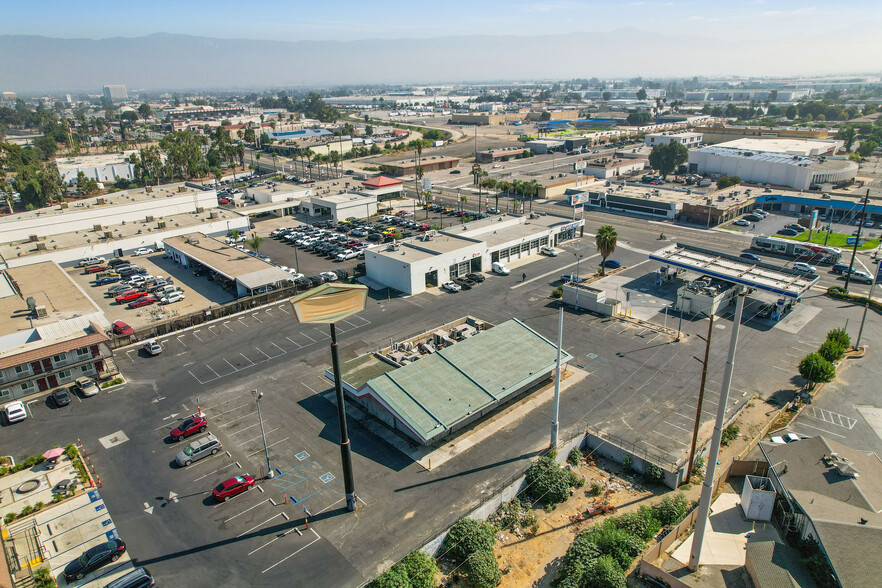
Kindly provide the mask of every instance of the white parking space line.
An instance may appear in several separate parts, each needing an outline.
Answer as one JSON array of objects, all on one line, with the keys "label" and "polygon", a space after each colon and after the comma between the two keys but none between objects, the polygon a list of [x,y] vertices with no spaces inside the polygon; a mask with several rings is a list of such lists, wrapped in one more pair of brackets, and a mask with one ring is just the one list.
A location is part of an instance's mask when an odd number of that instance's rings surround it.
[{"label": "white parking space line", "polygon": [[195,330],[190,333],[195,337],[201,342],[203,342],[203,340],[197,333],[201,332],[201,330]]},{"label": "white parking space line", "polygon": [[285,314],[290,314],[290,311],[286,310],[284,307],[280,306],[276,307],[276,308]]},{"label": "white parking space line", "polygon": [[663,421],[665,425],[666,424],[669,425],[688,433],[692,433],[688,429],[672,423],[668,421]]},{"label": "white parking space line", "polygon": [[244,317],[239,317],[238,316],[237,321],[240,322],[243,326],[248,327],[247,323],[244,322]]},{"label": "white parking space line", "polygon": [[301,334],[305,337],[307,338],[314,343],[317,341],[305,333],[299,333]]},{"label": "white parking space line", "polygon": [[258,313],[254,313],[250,316],[253,318],[257,321],[262,323],[263,321],[258,318]]},{"label": "white parking space line", "polygon": [[220,378],[220,375],[213,369],[207,364],[205,364],[206,369],[207,368],[211,371],[219,378]]},{"label": "white parking space line", "polygon": [[302,349],[304,346],[294,341],[289,337],[286,336],[285,338],[291,343],[297,346],[298,349]]},{"label": "white parking space line", "polygon": [[[259,435],[257,436],[252,438],[246,441],[242,442],[239,443],[242,445],[246,445],[252,441],[253,441],[262,437],[264,435]],[[279,430],[279,428],[275,428],[270,431],[267,431],[266,434],[269,434],[278,430]]]},{"label": "white parking space line", "polygon": [[187,347],[187,345],[180,340],[184,337],[184,335],[180,335],[176,337],[176,338],[178,342],[179,343],[185,347]]},{"label": "white parking space line", "polygon": [[293,557],[322,538],[311,528],[310,530],[315,534],[316,538],[312,541],[276,563],[262,571],[262,573],[265,573],[284,562]]},{"label": "white parking space line", "polygon": [[240,371],[232,365],[227,359],[224,359],[224,360],[234,371],[235,372]]},{"label": "white parking space line", "polygon": [[[282,356],[283,355],[287,353],[287,351],[283,349],[273,342],[270,343],[270,344],[276,347],[281,353]],[[273,356],[275,357],[279,357],[280,355],[276,355],[278,356]]]},{"label": "white parking space line", "polygon": [[226,523],[251,510],[258,507],[263,504],[269,502],[269,498],[266,499],[252,506],[229,518],[224,520],[223,523]]},{"label": "white parking space line", "polygon": [[[287,437],[283,439],[267,446],[266,449],[268,449],[283,442],[288,440],[291,437]],[[260,453],[264,449],[260,449],[256,451],[248,454],[245,456],[248,457],[255,454]]]},{"label": "white parking space line", "polygon": [[222,326],[227,328],[229,331],[234,332],[232,328],[230,327],[229,326],[230,321],[224,321],[222,324]]},{"label": "white parking space line", "polygon": [[270,356],[263,351],[257,347],[255,345],[254,349],[255,349],[262,354],[268,359],[272,359]]},{"label": "white parking space line", "polygon": [[242,429],[240,429],[234,432],[228,433],[226,434],[229,436],[235,435],[240,433],[251,428],[258,426],[260,424],[259,422]]},{"label": "white parking space line", "polygon": [[[254,362],[247,357],[242,353],[240,351],[240,355],[247,361],[252,365],[254,365]],[[249,367],[251,366],[247,366],[245,367]]]},{"label": "white parking space line", "polygon": [[240,534],[235,537],[240,538],[245,535],[271,521],[274,519],[282,516],[281,513],[277,513],[277,514],[263,522]]},{"label": "white parking space line", "polygon": [[828,434],[843,438],[846,436],[826,430],[800,421],[795,424],[797,426],[803,426],[818,430]]},{"label": "white parking space line", "polygon": [[248,553],[249,556],[253,554],[274,542],[296,531],[297,531],[296,527],[292,527],[292,528],[273,539],[261,546]]},{"label": "white parking space line", "polygon": [[218,426],[221,428],[237,423],[236,422],[246,417],[257,413],[257,411],[256,410],[241,416],[227,423],[225,423]]},{"label": "white parking space line", "polygon": [[[226,411],[216,414],[218,415],[213,415],[213,419],[224,415],[239,409],[240,408],[245,407],[250,405],[252,403],[244,403]],[[215,407],[217,406],[219,405],[215,405]]]}]

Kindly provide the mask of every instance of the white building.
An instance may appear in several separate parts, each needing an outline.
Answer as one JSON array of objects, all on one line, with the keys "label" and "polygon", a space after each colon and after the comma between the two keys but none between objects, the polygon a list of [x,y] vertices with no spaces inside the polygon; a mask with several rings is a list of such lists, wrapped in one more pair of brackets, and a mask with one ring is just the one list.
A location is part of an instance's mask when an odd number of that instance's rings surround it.
[{"label": "white building", "polygon": [[123,101],[128,99],[127,90],[125,85],[105,85],[103,88],[103,94],[105,98],[113,102]]},{"label": "white building", "polygon": [[75,186],[79,172],[83,172],[86,178],[105,184],[111,184],[120,178],[130,181],[135,180],[134,165],[127,161],[128,157],[137,151],[127,151],[122,153],[63,158],[56,159],[55,164],[64,182],[69,186]]},{"label": "white building", "polygon": [[356,193],[346,193],[342,194],[320,197],[313,197],[302,203],[310,216],[320,216],[330,214],[334,223],[349,218],[368,218],[377,213],[377,199],[375,195]]},{"label": "white building", "polygon": [[408,294],[417,294],[471,272],[489,271],[493,262],[508,263],[539,254],[541,247],[574,238],[584,225],[583,219],[571,221],[556,217],[535,215],[530,216],[508,216],[502,215],[476,221],[435,233],[431,232],[418,238],[381,248],[366,251],[366,281],[371,285],[387,286]]},{"label": "white building", "polygon": [[546,154],[556,150],[561,150],[565,144],[564,141],[551,139],[537,139],[535,140],[527,141],[524,146],[535,154]]},{"label": "white building", "polygon": [[655,133],[645,135],[645,145],[649,147],[653,147],[660,144],[678,143],[683,145],[688,148],[696,147],[702,142],[702,134],[694,132],[680,132],[678,133]]},{"label": "white building", "polygon": [[[736,176],[747,182],[791,187],[800,190],[806,190],[813,186],[828,183],[836,184],[853,180],[858,172],[858,164],[845,158],[812,157],[808,155],[838,149],[842,141],[830,141],[762,140],[742,139],[690,151],[687,168],[693,173]],[[779,150],[762,150],[733,146],[733,144],[758,147],[777,146]]]},{"label": "white building", "polygon": [[575,162],[574,167],[577,172],[580,168],[583,175],[592,175],[598,179],[606,179],[637,172],[644,169],[648,160],[642,159],[612,159],[602,158],[602,159],[583,162]]}]

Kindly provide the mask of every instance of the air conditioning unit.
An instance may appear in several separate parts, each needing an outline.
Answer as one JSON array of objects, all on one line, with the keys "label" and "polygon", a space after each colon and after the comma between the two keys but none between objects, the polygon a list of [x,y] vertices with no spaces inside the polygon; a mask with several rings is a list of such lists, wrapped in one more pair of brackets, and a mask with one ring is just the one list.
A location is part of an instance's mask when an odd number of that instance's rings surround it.
[{"label": "air conditioning unit", "polygon": [[46,318],[48,315],[47,309],[46,309],[45,305],[38,305],[40,306],[35,306],[34,310],[37,318]]},{"label": "air conditioning unit", "polygon": [[96,205],[102,205],[106,204],[106,202],[104,198],[97,198],[96,201]]},{"label": "air conditioning unit", "polygon": [[104,231],[104,238],[107,239],[113,239],[113,236],[112,231]]},{"label": "air conditioning unit", "polygon": [[202,207],[197,207],[195,211],[196,215],[197,214],[204,212],[204,208]]},{"label": "air conditioning unit", "polygon": [[145,222],[150,223],[148,222],[153,222],[154,218],[153,216],[146,216]]},{"label": "air conditioning unit", "polygon": [[39,240],[39,236],[37,235],[29,235],[29,242],[36,242]]},{"label": "air conditioning unit", "polygon": [[95,232],[99,232],[103,230],[103,228],[101,224],[95,224],[97,225],[93,225],[93,229]]},{"label": "air conditioning unit", "polygon": [[46,243],[42,242],[37,242],[36,245],[36,250],[40,251],[44,251],[48,249],[47,248]]},{"label": "air conditioning unit", "polygon": [[162,229],[166,228],[166,222],[164,221],[161,221],[157,222],[157,227],[158,229]]}]

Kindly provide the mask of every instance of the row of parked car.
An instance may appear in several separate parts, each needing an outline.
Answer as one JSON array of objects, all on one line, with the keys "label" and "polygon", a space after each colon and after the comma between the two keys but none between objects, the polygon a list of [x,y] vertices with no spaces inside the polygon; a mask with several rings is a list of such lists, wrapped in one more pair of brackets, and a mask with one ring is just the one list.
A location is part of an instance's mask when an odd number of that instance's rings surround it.
[{"label": "row of parked car", "polygon": [[[465,217],[467,216],[473,219],[480,219],[487,218],[488,214],[472,211],[464,210],[433,204],[428,207],[428,211],[441,213],[456,217]],[[487,212],[491,214],[498,214],[497,210],[488,208]]]},{"label": "row of parked car", "polygon": [[183,300],[185,296],[182,290],[179,286],[174,285],[171,277],[155,276],[148,274],[146,269],[135,264],[123,258],[114,258],[107,262],[93,263],[89,265],[84,265],[84,273],[95,275],[94,286],[113,285],[105,292],[105,297],[113,297],[117,304],[127,304],[128,308],[137,308],[156,303],[169,304]]},{"label": "row of parked car", "polygon": [[452,281],[442,284],[441,288],[453,293],[459,292],[462,290],[468,290],[485,281],[485,276],[479,272],[473,272],[453,279]]}]

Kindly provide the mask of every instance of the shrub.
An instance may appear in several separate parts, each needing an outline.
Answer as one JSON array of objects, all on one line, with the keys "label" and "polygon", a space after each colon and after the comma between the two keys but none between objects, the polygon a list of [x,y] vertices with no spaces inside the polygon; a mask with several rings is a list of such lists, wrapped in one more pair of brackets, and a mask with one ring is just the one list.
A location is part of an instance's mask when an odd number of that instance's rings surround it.
[{"label": "shrub", "polygon": [[0,477],[5,476],[9,471],[9,469],[7,467],[3,466],[4,467],[0,467]]},{"label": "shrub", "polygon": [[727,426],[723,431],[721,435],[721,442],[723,446],[727,446],[738,437],[740,430],[738,426],[733,423]]},{"label": "shrub", "polygon": [[603,555],[591,561],[586,568],[584,573],[582,586],[586,588],[626,588],[627,584],[625,575],[621,567],[620,568],[615,559],[608,555]]},{"label": "shrub", "polygon": [[34,511],[34,508],[30,505],[26,505],[22,510],[19,516],[23,516],[22,517],[26,516],[30,514]]},{"label": "shrub", "polygon": [[466,564],[466,571],[468,575],[468,584],[473,588],[494,588],[500,584],[502,579],[502,574],[495,556],[492,551],[480,551],[472,554],[468,557]]},{"label": "shrub", "polygon": [[14,513],[7,513],[4,518],[4,523],[8,525],[13,521],[16,519],[17,515]]},{"label": "shrub", "polygon": [[562,286],[557,286],[552,290],[551,297],[557,299],[558,299],[562,298],[563,290],[562,291]]},{"label": "shrub", "polygon": [[846,349],[850,347],[851,345],[850,337],[844,329],[833,329],[827,333],[826,340],[829,341],[835,341],[841,344]]},{"label": "shrub", "polygon": [[838,340],[833,340],[829,339],[821,344],[818,350],[818,354],[827,361],[832,363],[839,360],[844,356],[846,349]]},{"label": "shrub", "polygon": [[60,493],[55,493],[57,494],[53,494],[53,498],[52,499],[53,503],[57,503],[64,499],[64,495]]},{"label": "shrub", "polygon": [[538,519],[534,512],[530,512],[530,503],[522,503],[517,497],[510,501],[502,504],[497,511],[493,520],[498,524],[501,529],[513,528],[527,529],[534,534],[538,531]]},{"label": "shrub", "polygon": [[526,475],[527,492],[537,504],[550,507],[567,500],[571,483],[568,472],[559,467],[557,463],[550,456],[543,456],[531,466]]},{"label": "shrub", "polygon": [[649,484],[659,484],[663,483],[664,479],[664,470],[653,464],[649,464],[643,474],[644,481]]},{"label": "shrub", "polygon": [[632,562],[641,552],[645,543],[643,539],[617,527],[614,519],[608,519],[604,523],[592,526],[588,533],[602,555],[610,555],[622,569],[628,569]]},{"label": "shrub", "polygon": [[579,464],[583,456],[583,455],[579,447],[574,447],[569,453],[567,459],[568,463],[575,466]]},{"label": "shrub", "polygon": [[385,572],[368,584],[368,588],[410,588],[411,585],[408,576],[406,568],[397,564]]},{"label": "shrub", "polygon": [[603,486],[599,483],[596,482],[591,484],[590,489],[590,494],[593,496],[599,496],[603,491]]},{"label": "shrub", "polygon": [[661,524],[656,517],[656,513],[650,508],[646,506],[642,506],[635,512],[626,513],[612,519],[617,527],[635,536],[639,537],[645,541],[652,539],[661,530]]},{"label": "shrub", "polygon": [[481,551],[492,551],[495,541],[495,527],[490,523],[464,517],[457,522],[450,530],[444,542],[444,555],[456,564],[462,564],[471,554]]},{"label": "shrub", "polygon": [[[704,456],[696,456],[693,467],[693,473],[700,475],[703,473],[706,463]],[[723,434],[725,437],[725,429]],[[737,437],[737,430],[735,434]]]},{"label": "shrub", "polygon": [[35,512],[40,510],[43,508],[44,504],[42,501],[39,501],[35,503],[33,509]]},{"label": "shrub", "polygon": [[585,483],[585,478],[578,474],[575,470],[570,469],[566,470],[568,478],[569,486],[577,488],[581,488]]},{"label": "shrub", "polygon": [[31,468],[37,465],[38,461],[36,457],[32,456],[25,459],[24,464],[25,468]]},{"label": "shrub", "polygon": [[406,571],[410,588],[433,588],[437,585],[435,578],[439,570],[435,559],[424,552],[418,550],[407,555],[395,566],[402,566]]},{"label": "shrub", "polygon": [[800,375],[811,385],[816,382],[821,383],[830,382],[835,375],[835,369],[833,365],[818,353],[810,353],[803,358],[798,367]]},{"label": "shrub", "polygon": [[686,515],[688,502],[684,494],[679,493],[666,495],[661,501],[652,507],[656,519],[660,522],[662,526],[673,526],[683,519]]},{"label": "shrub", "polygon": [[57,584],[51,575],[49,570],[45,568],[39,568],[34,574],[34,586],[37,588],[57,588]]},{"label": "shrub", "polygon": [[633,460],[632,456],[628,455],[626,455],[623,459],[621,463],[623,467],[626,471],[631,471],[631,470],[633,466]]}]

